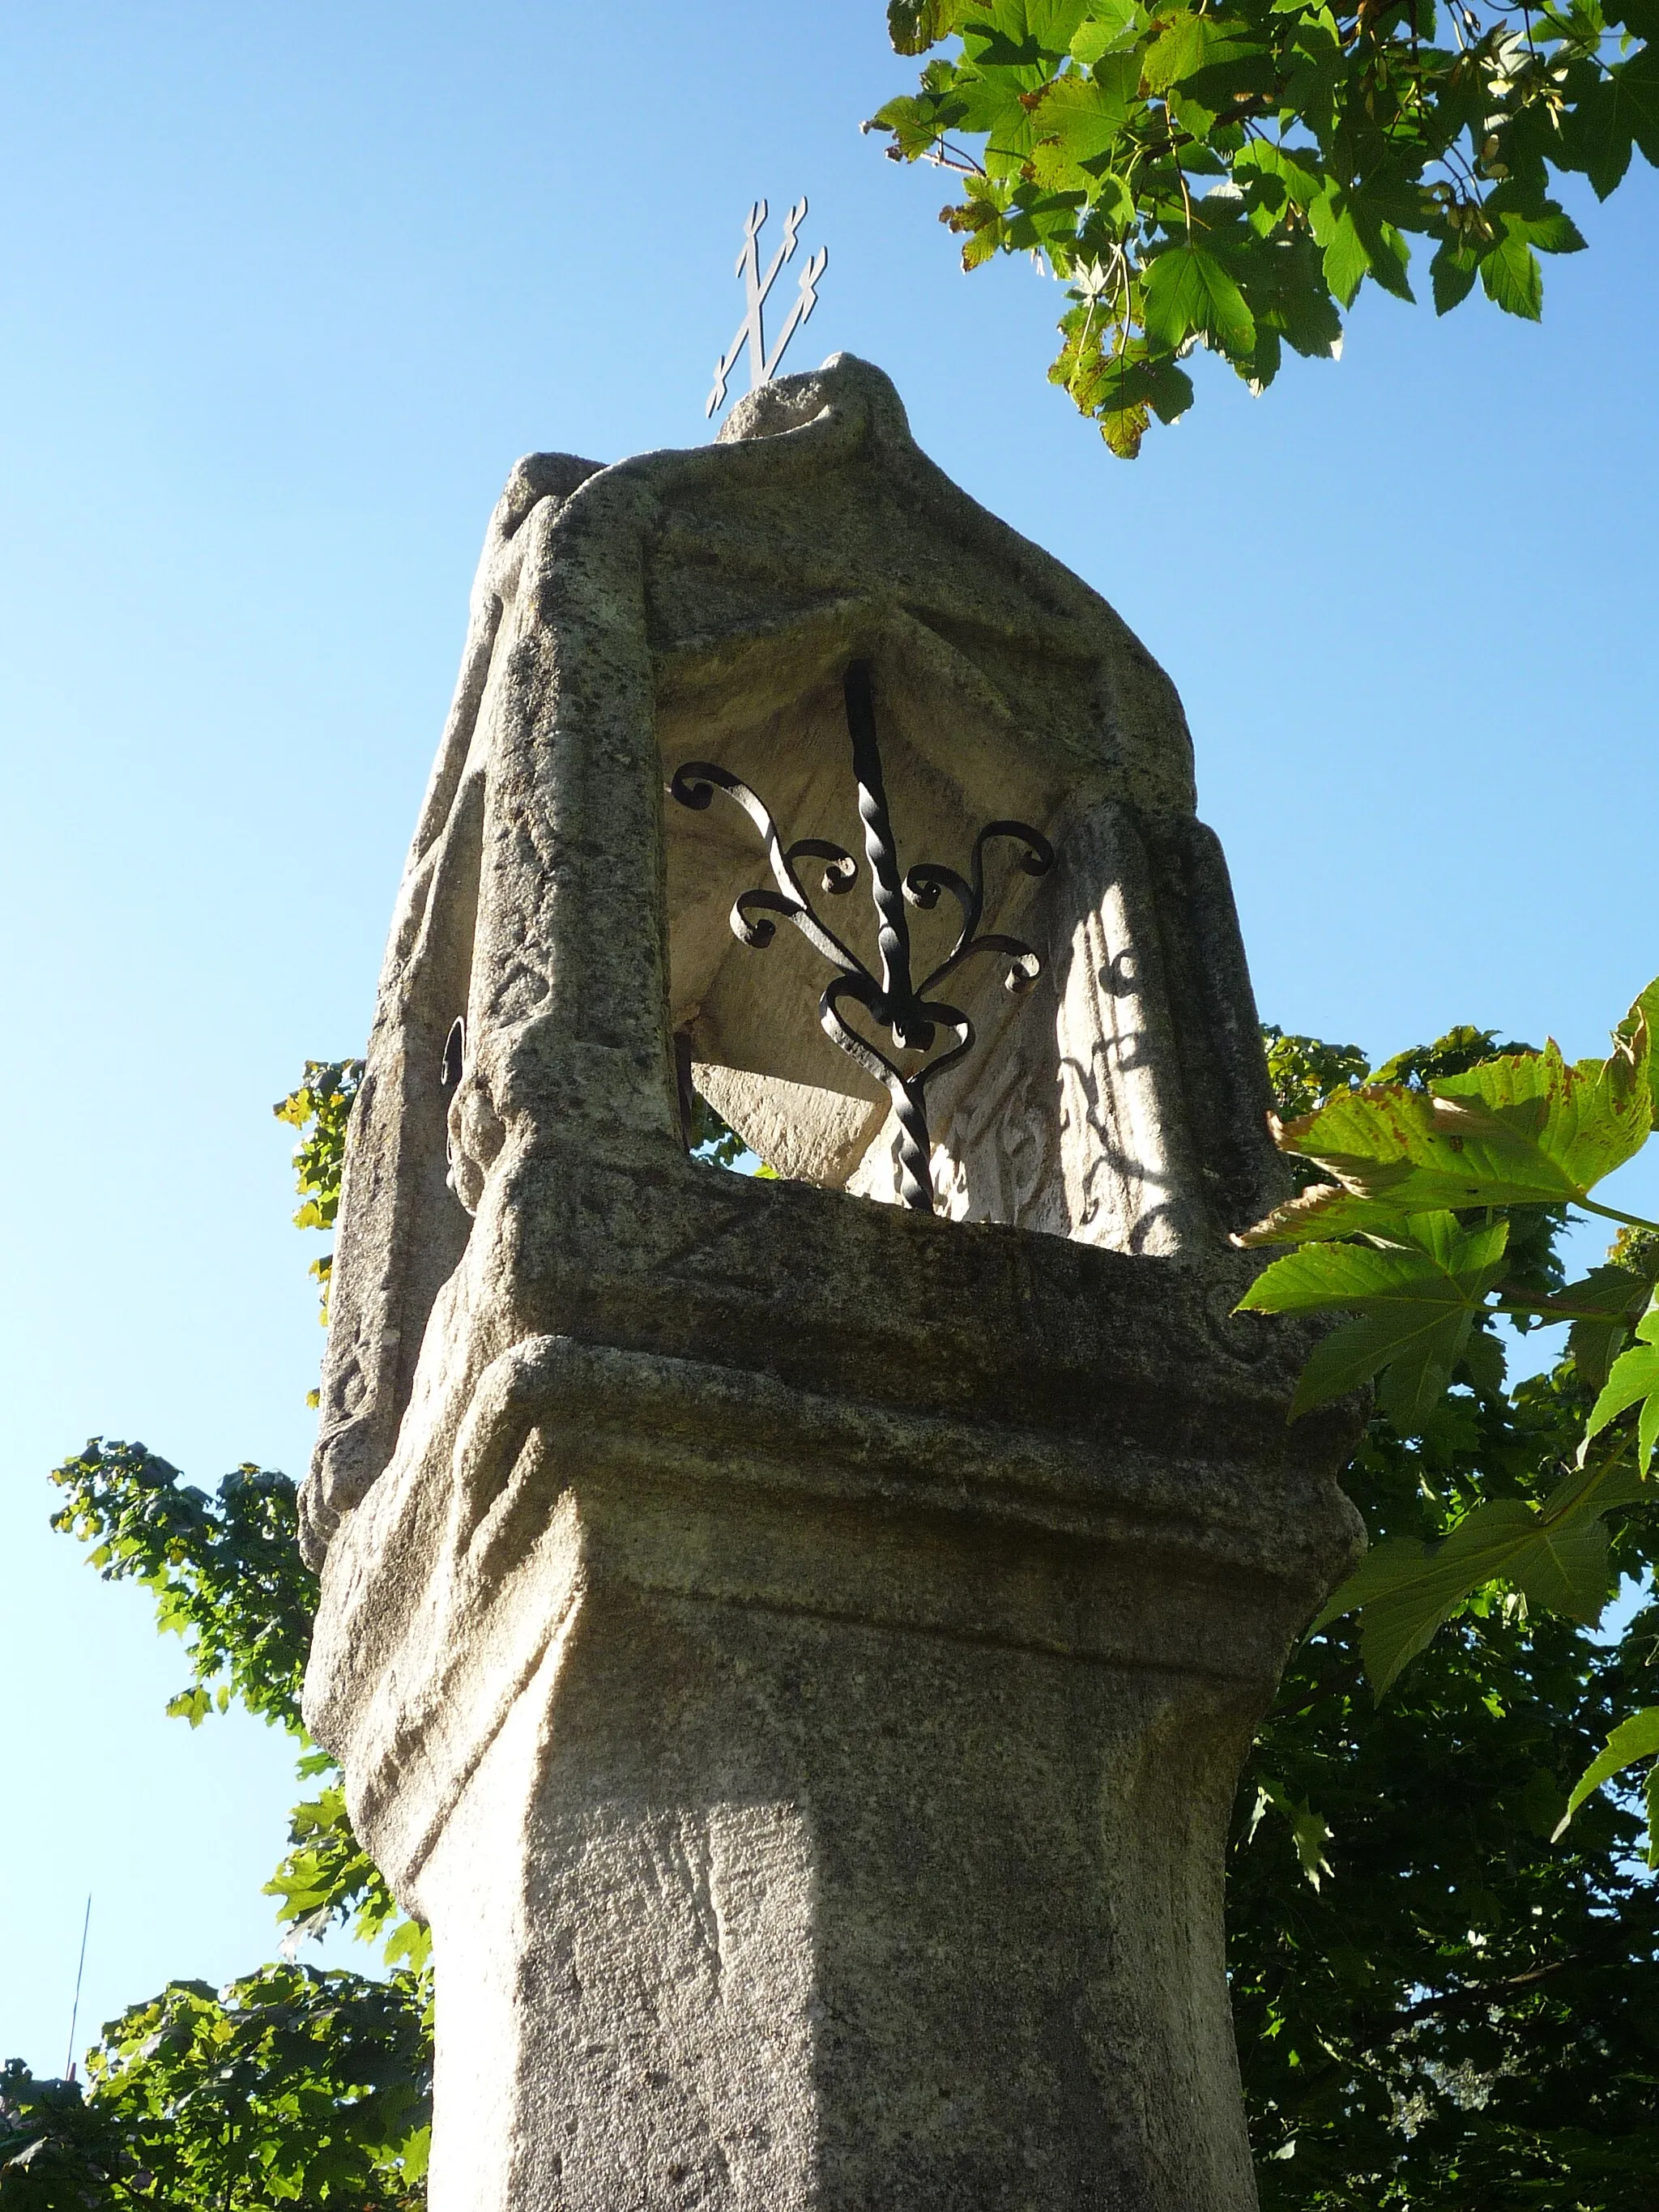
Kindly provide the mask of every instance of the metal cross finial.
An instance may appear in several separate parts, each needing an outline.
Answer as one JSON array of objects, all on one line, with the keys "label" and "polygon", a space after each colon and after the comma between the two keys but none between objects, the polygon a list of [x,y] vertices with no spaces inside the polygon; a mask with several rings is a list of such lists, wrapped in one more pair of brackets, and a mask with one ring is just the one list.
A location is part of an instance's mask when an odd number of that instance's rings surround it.
[{"label": "metal cross finial", "polygon": [[[667,788],[677,802],[702,811],[720,789],[744,811],[763,837],[776,889],[757,888],[740,893],[729,915],[732,933],[746,945],[764,949],[775,937],[775,915],[793,924],[818,953],[839,970],[819,996],[819,1023],[833,1042],[887,1089],[897,1120],[900,1194],[906,1206],[931,1212],[933,1205],[925,1086],[973,1049],[975,1026],[963,1011],[928,995],[969,959],[989,952],[1009,963],[1004,983],[1012,992],[1027,990],[1042,971],[1036,950],[1009,935],[978,933],[984,907],[984,851],[990,840],[1006,838],[1024,846],[1014,865],[1032,877],[1047,873],[1054,860],[1048,841],[1030,825],[1003,818],[988,823],[975,838],[968,878],[942,864],[919,862],[901,877],[891,829],[875,720],[871,664],[860,659],[844,672],[844,699],[876,918],[879,977],[818,919],[795,871],[804,859],[825,863],[821,890],[831,897],[846,894],[856,882],[860,865],[851,854],[829,841],[805,837],[786,847],[763,800],[735,775],[710,762],[690,760],[678,768]],[[907,904],[927,911],[947,892],[960,911],[961,926],[951,951],[917,983],[913,983]],[[915,1060],[933,1049],[939,1030],[957,1032],[954,1044],[908,1069],[848,1024],[840,1009],[855,1004],[891,1039],[895,1053]]]},{"label": "metal cross finial", "polygon": [[817,302],[817,288],[827,267],[827,247],[810,257],[799,276],[798,298],[769,355],[764,339],[763,307],[776,276],[796,251],[799,228],[808,210],[805,195],[787,214],[782,240],[763,279],[759,271],[758,234],[768,217],[768,204],[763,199],[752,206],[746,223],[744,244],[738,258],[735,273],[745,281],[746,312],[729,350],[716,364],[714,386],[705,410],[710,417],[726,403],[727,380],[747,348],[751,391],[771,380],[797,328],[809,318]]}]

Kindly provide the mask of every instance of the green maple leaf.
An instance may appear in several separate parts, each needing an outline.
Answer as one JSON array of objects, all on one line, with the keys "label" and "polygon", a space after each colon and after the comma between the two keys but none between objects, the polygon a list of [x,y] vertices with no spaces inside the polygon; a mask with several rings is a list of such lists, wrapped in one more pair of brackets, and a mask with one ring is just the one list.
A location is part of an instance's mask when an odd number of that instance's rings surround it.
[{"label": "green maple leaf", "polygon": [[1396,1237],[1405,1217],[1401,1208],[1388,1200],[1359,1196],[1337,1184],[1314,1183],[1258,1224],[1233,1237],[1231,1242],[1243,1249],[1285,1243],[1323,1243],[1353,1235],[1379,1235],[1390,1239]]},{"label": "green maple leaf", "polygon": [[[1656,979],[1636,1000],[1615,1034],[1617,1039],[1636,1055],[1640,1052],[1639,1030],[1645,1026],[1650,1042],[1659,1037],[1659,979]],[[1659,1127],[1659,1052],[1650,1051],[1647,1065],[1653,1124]]]},{"label": "green maple leaf", "polygon": [[888,23],[890,40],[896,52],[906,55],[919,55],[957,29],[961,10],[955,0],[889,0]]},{"label": "green maple leaf", "polygon": [[1615,1358],[1640,1317],[1652,1289],[1652,1277],[1624,1264],[1610,1263],[1597,1267],[1543,1304],[1544,1313],[1565,1313],[1573,1320],[1567,1348],[1583,1383],[1595,1386],[1606,1382]]},{"label": "green maple leaf", "polygon": [[[1431,1091],[1402,1085],[1371,1085],[1338,1093],[1314,1113],[1271,1126],[1282,1150],[1312,1159],[1334,1178],[1334,1185],[1305,1194],[1245,1233],[1241,1242],[1257,1243],[1368,1231],[1389,1218],[1421,1211],[1525,1204],[1583,1203],[1594,1186],[1640,1149],[1654,1123],[1654,1087],[1646,1011],[1651,985],[1621,1024],[1608,1059],[1567,1064],[1553,1041],[1541,1053],[1506,1054],[1460,1075],[1438,1078]],[[1373,1200],[1374,1213],[1345,1201]]]},{"label": "green maple leaf", "polygon": [[1639,1149],[1652,1128],[1654,1109],[1650,1035],[1639,1000],[1615,1037],[1614,1049],[1607,1060],[1566,1063],[1553,1040],[1540,1054],[1510,1054],[1434,1084],[1435,1102],[1443,1125],[1494,1161],[1498,1172],[1530,1183],[1534,1200],[1580,1199]]},{"label": "green maple leaf", "polygon": [[1483,288],[1494,303],[1504,311],[1534,321],[1541,319],[1543,291],[1541,266],[1536,253],[1525,239],[1508,231],[1480,257],[1479,271]]},{"label": "green maple leaf", "polygon": [[1509,1225],[1502,1221],[1468,1232],[1449,1212],[1419,1214],[1395,1225],[1400,1241],[1386,1245],[1311,1243],[1267,1267],[1239,1303],[1239,1310],[1309,1314],[1341,1310],[1357,1316],[1323,1339],[1303,1370],[1291,1408],[1291,1419],[1346,1395],[1382,1374],[1382,1408],[1399,1427],[1412,1429],[1443,1395],[1488,1292],[1501,1273]]},{"label": "green maple leaf", "polygon": [[1443,315],[1462,302],[1473,288],[1480,270],[1480,257],[1475,248],[1457,238],[1443,240],[1431,262],[1430,272],[1431,292],[1437,314]]},{"label": "green maple leaf", "polygon": [[1586,1444],[1620,1413],[1639,1402],[1638,1430],[1638,1465],[1644,1474],[1659,1437],[1659,1296],[1657,1292],[1634,1330],[1638,1342],[1615,1359],[1586,1425]]},{"label": "green maple leaf", "polygon": [[1566,165],[1583,172],[1600,198],[1606,199],[1624,178],[1638,137],[1652,143],[1659,128],[1659,70],[1651,48],[1644,48],[1626,63],[1615,64],[1570,106],[1563,119],[1561,141]]},{"label": "green maple leaf", "polygon": [[1094,64],[1121,43],[1137,43],[1146,29],[1146,19],[1133,0],[1091,0],[1086,15],[1072,38],[1070,51],[1073,58],[1086,65]]},{"label": "green maple leaf", "polygon": [[1356,1608],[1361,1613],[1361,1652],[1365,1671],[1379,1698],[1464,1599],[1494,1580],[1510,1583],[1534,1603],[1588,1623],[1599,1618],[1612,1579],[1604,1513],[1643,1497],[1643,1486],[1632,1470],[1575,1470],[1540,1509],[1512,1498],[1491,1500],[1474,1508],[1443,1538],[1426,1542],[1399,1536],[1373,1547],[1353,1576],[1337,1590],[1316,1624],[1316,1628]]},{"label": "green maple leaf", "polygon": [[[1584,1770],[1571,1794],[1566,1808],[1551,1838],[1559,1841],[1580,1806],[1604,1783],[1641,1759],[1659,1753],[1659,1707],[1650,1707],[1631,1717],[1613,1729],[1602,1753]],[[1649,1826],[1647,1863],[1650,1869],[1659,1868],[1659,1766],[1650,1771],[1644,1793]]]},{"label": "green maple leaf", "polygon": [[1176,245],[1157,257],[1147,270],[1145,289],[1145,325],[1149,340],[1173,352],[1191,333],[1212,337],[1228,355],[1248,356],[1254,349],[1256,338],[1255,322],[1239,288],[1214,254],[1200,246]]},{"label": "green maple leaf", "polygon": [[1100,176],[1085,164],[1104,163],[1121,141],[1133,108],[1138,104],[1139,72],[1133,57],[1115,57],[1091,76],[1069,75],[1054,81],[1032,112],[1036,140],[1031,158],[1035,181],[1052,191],[1082,191],[1093,198],[1102,190]]}]

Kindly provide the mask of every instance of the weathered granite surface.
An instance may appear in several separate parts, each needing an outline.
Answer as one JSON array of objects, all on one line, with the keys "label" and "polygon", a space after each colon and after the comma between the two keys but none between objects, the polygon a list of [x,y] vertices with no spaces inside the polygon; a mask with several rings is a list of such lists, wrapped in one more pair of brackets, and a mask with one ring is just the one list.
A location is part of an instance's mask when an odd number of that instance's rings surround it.
[{"label": "weathered granite surface", "polygon": [[[1250,1271],[1224,1237],[1279,1194],[1253,1008],[1220,852],[1194,817],[1189,740],[1172,687],[1097,595],[954,488],[915,448],[888,380],[845,356],[743,402],[714,447],[598,465],[544,454],[519,464],[489,527],[459,686],[401,892],[348,1158],[319,1442],[304,1503],[307,1553],[323,1573],[307,1716],[345,1764],[353,1820],[405,1904],[433,1925],[440,1991],[434,2212],[694,2207],[848,2212],[1244,2212],[1254,2202],[1222,1967],[1222,1839],[1240,1759],[1288,1649],[1358,1543],[1332,1472],[1347,1440],[1336,1416],[1285,1425],[1303,1336],[1230,1311]],[[896,1206],[885,1099],[817,1027],[819,971],[791,931],[762,955],[733,942],[726,910],[763,873],[742,824],[663,808],[665,778],[688,757],[718,759],[760,788],[787,830],[856,841],[839,681],[851,657],[872,660],[894,817],[906,855],[959,861],[981,821],[1018,815],[1053,839],[1060,866],[1012,890],[992,922],[1042,945],[1045,977],[1018,1002],[987,984],[970,1007],[985,1038],[935,1113],[937,1218]],[[687,1158],[680,1127],[676,1036],[708,1096],[791,1179],[744,1182]],[[447,1036],[465,1015],[463,1076],[440,1085]]]}]

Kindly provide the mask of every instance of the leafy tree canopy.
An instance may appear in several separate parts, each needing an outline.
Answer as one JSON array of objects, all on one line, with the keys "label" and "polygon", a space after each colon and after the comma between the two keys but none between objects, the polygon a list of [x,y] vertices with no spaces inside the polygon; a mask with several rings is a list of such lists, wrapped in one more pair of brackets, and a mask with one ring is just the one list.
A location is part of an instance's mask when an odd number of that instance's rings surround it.
[{"label": "leafy tree canopy", "polygon": [[[1449,1610],[1447,1621],[1380,1701],[1365,1679],[1376,1628],[1367,1614],[1334,1609],[1296,1654],[1255,1747],[1237,1808],[1228,1886],[1233,2002],[1265,2212],[1364,2212],[1395,2205],[1466,2212],[1635,2212],[1650,2203],[1659,2132],[1659,1891],[1640,1867],[1641,1811],[1626,1790],[1594,1786],[1580,1819],[1559,1832],[1576,1775],[1651,1701],[1659,1612],[1647,1598],[1621,1638],[1533,1602],[1496,1566]],[[1571,1464],[1596,1389],[1571,1358],[1506,1389],[1491,1358],[1455,1364],[1453,1387],[1399,1426],[1378,1412],[1344,1478],[1381,1552],[1404,1544],[1421,1558],[1472,1515],[1498,1508],[1534,1522]],[[1370,1075],[1364,1052],[1267,1033],[1279,1111],[1288,1126]],[[1492,1032],[1465,1029],[1384,1063],[1376,1075],[1419,1087],[1509,1052]],[[1620,1573],[1648,1586],[1657,1536],[1650,1513],[1608,1512],[1598,1601]],[[1559,1286],[1561,1210],[1512,1212],[1534,1284]]]},{"label": "leafy tree canopy", "polygon": [[88,2062],[89,2094],[70,2082],[38,2082],[15,2061],[0,2074],[0,2203],[7,2212],[77,2212],[77,2208],[151,2206],[229,2212],[279,2205],[397,2212],[422,2204],[430,2129],[430,1993],[407,1971],[383,1981],[276,1963],[216,1991],[200,1982],[176,1983],[107,2025]]},{"label": "leafy tree canopy", "polygon": [[[80,1539],[105,1580],[135,1579],[154,1594],[158,1629],[181,1637],[190,1680],[167,1708],[194,1725],[236,1703],[299,1739],[301,1779],[322,1784],[290,1814],[289,1849],[270,1881],[289,1951],[333,1923],[380,1945],[392,1972],[384,1978],[277,1961],[215,1991],[202,1983],[178,1983],[106,2024],[87,2063],[87,2084],[36,2080],[18,2060],[0,2071],[0,2212],[94,2212],[142,2204],[191,2212],[295,2206],[298,2212],[411,2212],[424,2203],[431,2087],[431,1984],[427,1932],[406,1918],[351,1831],[336,1764],[307,1739],[299,1704],[316,1588],[297,1551],[297,1486],[288,1475],[243,1465],[207,1494],[143,1444],[94,1439],[53,1474],[65,1498],[52,1526]],[[301,1228],[330,1228],[337,1212],[346,1127],[362,1063],[307,1063],[302,1084],[275,1109],[301,1132],[295,1156]],[[327,1294],[327,1258],[312,1268]]]},{"label": "leafy tree canopy", "polygon": [[[1491,1033],[1462,1030],[1362,1079],[1354,1073],[1273,1130],[1282,1150],[1324,1176],[1234,1240],[1244,1247],[1292,1245],[1255,1279],[1240,1310],[1348,1316],[1319,1343],[1301,1376],[1291,1418],[1375,1380],[1380,1412],[1401,1431],[1431,1439],[1468,1412],[1447,1394],[1460,1384],[1477,1407],[1501,1399],[1504,1352],[1493,1323],[1506,1316],[1531,1328],[1570,1322],[1568,1372],[1582,1396],[1570,1431],[1537,1470],[1544,1486],[1528,1498],[1505,1483],[1479,1486],[1439,1527],[1416,1535],[1385,1534],[1326,1608],[1325,1621],[1358,1611],[1364,1664],[1380,1695],[1426,1647],[1439,1628],[1490,1589],[1592,1626],[1599,1621],[1633,1530],[1648,1527],[1656,1492],[1649,1473],[1659,1429],[1659,1226],[1589,1194],[1645,1145],[1655,1125],[1659,1077],[1650,1023],[1659,1014],[1658,981],[1642,993],[1613,1034],[1608,1056],[1568,1063],[1557,1046],[1498,1048]],[[1659,1702],[1625,1716],[1570,1793],[1560,1816],[1564,1829],[1594,1790],[1635,1765],[1646,1765],[1650,1866],[1659,1866]],[[1553,1237],[1575,1208],[1621,1224],[1604,1263],[1571,1284],[1553,1258]]]},{"label": "leafy tree canopy", "polygon": [[106,1580],[136,1580],[155,1595],[158,1630],[182,1637],[192,1680],[168,1704],[167,1711],[197,1724],[211,1711],[224,1711],[234,1699],[267,1721],[303,1736],[298,1701],[309,1640],[315,1585],[295,1547],[295,1486],[289,1477],[246,1464],[225,1477],[213,1498],[184,1482],[177,1469],[141,1444],[94,1438],[52,1474],[67,1495],[52,1525],[89,1544],[91,1562]]},{"label": "leafy tree canopy", "polygon": [[1554,194],[1559,174],[1582,174],[1603,198],[1624,179],[1634,151],[1659,162],[1659,64],[1650,48],[1659,0],[890,0],[888,25],[896,51],[929,58],[917,93],[890,100],[873,118],[896,160],[929,160],[959,174],[963,197],[941,210],[970,270],[1001,252],[1030,252],[1068,287],[1060,352],[1050,371],[1120,456],[1133,457],[1152,416],[1173,422],[1193,402],[1183,360],[1198,346],[1217,353],[1257,392],[1278,374],[1285,348],[1314,358],[1340,352],[1343,315],[1366,280],[1409,301],[1413,239],[1432,247],[1429,289],[1441,314],[1480,288],[1504,312],[1536,320],[1544,296],[1540,255],[1575,252],[1585,242]]}]

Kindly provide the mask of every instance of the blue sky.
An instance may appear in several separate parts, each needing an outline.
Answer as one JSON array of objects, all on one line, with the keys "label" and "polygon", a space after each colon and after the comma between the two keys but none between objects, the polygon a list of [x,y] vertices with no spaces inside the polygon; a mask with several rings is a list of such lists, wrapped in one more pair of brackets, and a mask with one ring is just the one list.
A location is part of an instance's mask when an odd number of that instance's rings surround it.
[{"label": "blue sky", "polygon": [[1642,167],[1607,208],[1574,204],[1592,250],[1549,264],[1541,329],[1472,302],[1449,320],[1363,296],[1340,365],[1292,362],[1262,400],[1202,362],[1196,410],[1126,467],[1044,380],[1058,292],[1021,263],[963,277],[935,216],[945,180],[891,166],[855,126],[911,74],[886,49],[879,2],[594,9],[569,4],[82,5],[0,10],[0,552],[11,1210],[4,1264],[0,1673],[7,1691],[7,1816],[0,1826],[0,2053],[60,2066],[84,1896],[95,1894],[82,2027],[181,1975],[221,1980],[271,1953],[267,1876],[293,1790],[282,1740],[234,1717],[192,1732],[160,1712],[183,1673],[138,1592],[105,1589],[46,1523],[46,1471],[93,1431],[143,1439],[207,1486],[243,1458],[301,1471],[319,1340],[273,1101],[311,1056],[360,1048],[402,854],[448,699],[483,526],[512,460],[535,447],[606,458],[702,439],[710,368],[738,319],[732,265],[750,198],[811,198],[803,242],[830,249],[821,305],[790,365],[848,348],[889,369],[925,447],[974,495],[1073,565],[1118,606],[1181,685],[1196,739],[1202,810],[1227,844],[1263,1013],[1382,1054],[1467,1018],[1587,1053],[1659,963],[1644,824],[1655,820],[1653,173]]}]

